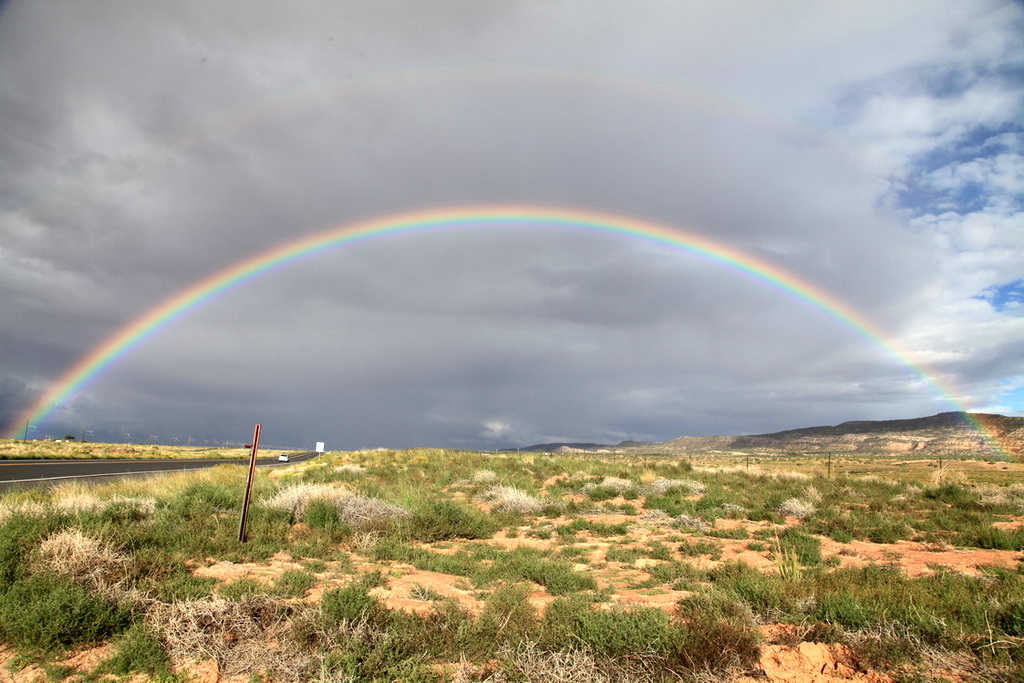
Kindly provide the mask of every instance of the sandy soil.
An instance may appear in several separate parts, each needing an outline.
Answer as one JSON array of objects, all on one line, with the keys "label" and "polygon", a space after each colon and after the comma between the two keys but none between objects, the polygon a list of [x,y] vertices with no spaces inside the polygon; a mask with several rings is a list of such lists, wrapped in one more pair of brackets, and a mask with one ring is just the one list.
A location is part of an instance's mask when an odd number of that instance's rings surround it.
[{"label": "sandy soil", "polygon": [[[615,594],[609,605],[644,605],[671,611],[677,602],[691,594],[665,586],[637,588],[652,577],[644,570],[659,561],[643,557],[630,564],[606,560],[610,548],[640,547],[655,540],[675,550],[683,540],[695,540],[699,535],[681,533],[662,519],[643,520],[644,509],[634,515],[604,513],[579,516],[593,522],[611,525],[625,522],[631,525],[628,537],[600,538],[580,531],[574,544],[585,548],[587,553],[576,569],[589,572],[602,588],[609,588]],[[806,683],[849,681],[876,683],[891,680],[883,675],[862,670],[845,646],[806,642],[792,643],[793,634],[785,635],[786,626],[764,628],[759,677],[736,679],[743,682]],[[858,541],[842,544],[821,536],[823,557],[837,556],[842,566],[861,566],[871,563],[897,565],[910,577],[929,574],[940,568],[977,576],[980,567],[991,565],[1012,568],[1023,558],[1021,552],[988,550],[967,550],[903,541],[890,545]],[[425,614],[431,609],[430,597],[438,595],[453,599],[471,613],[478,614],[484,605],[465,578],[425,571],[400,563],[373,563],[357,557],[356,573],[381,570],[387,578],[387,585],[372,591],[390,608]],[[302,566],[297,560],[282,553],[263,564],[232,564],[225,561],[195,568],[196,574],[228,582],[245,577],[271,584],[282,572]],[[768,573],[777,570],[769,552],[749,550],[749,539],[713,539],[722,549],[718,560],[707,556],[687,558],[698,567],[711,567],[726,561],[741,561]],[[453,553],[479,542],[507,548],[526,547],[549,550],[558,547],[557,531],[550,539],[529,536],[530,527],[523,527],[511,535],[505,530],[484,541],[449,543],[434,552]],[[351,576],[338,572],[336,564],[328,563],[325,570],[317,574],[319,585],[302,599],[315,603],[326,589],[352,580]],[[771,528],[772,524],[723,519],[717,521],[717,529],[727,530],[742,527],[749,533]],[[541,611],[555,599],[541,586],[535,586],[529,601]],[[550,521],[554,527],[571,522],[568,518]],[[213,683],[216,678],[204,678],[204,683]],[[1019,525],[1023,520],[1015,520],[1006,524]],[[798,520],[787,520],[788,527]]]},{"label": "sandy soil", "polygon": [[[660,561],[643,557],[628,563],[607,560],[611,549],[645,548],[651,541],[663,544],[678,558],[680,546],[703,538],[720,546],[721,556],[686,557],[698,568],[709,568],[728,561],[741,561],[764,572],[778,571],[770,552],[750,550],[751,539],[712,538],[684,532],[670,525],[668,518],[649,515],[639,502],[612,499],[610,505],[632,504],[637,510],[635,516],[604,511],[574,517],[605,525],[630,524],[626,536],[601,537],[579,530],[571,544],[586,549],[575,568],[594,577],[600,588],[613,592],[609,605],[642,605],[673,611],[677,602],[691,594],[666,585],[640,588],[652,581],[648,569]],[[483,607],[481,596],[465,578],[421,570],[409,564],[384,562],[376,563],[350,552],[353,563],[342,568],[338,562],[323,562],[314,587],[295,601],[318,602],[326,590],[352,582],[358,575],[380,570],[387,584],[372,590],[389,608],[424,614],[432,610],[432,598],[440,596],[454,600],[471,614],[479,614]],[[845,646],[798,641],[790,626],[764,626],[759,676],[736,679],[743,682],[806,683],[845,681],[880,683],[891,679],[862,669]],[[823,557],[837,557],[842,566],[863,566],[871,563],[897,566],[911,578],[943,569],[976,576],[985,565],[1014,568],[1024,555],[1014,551],[963,549],[904,541],[886,545],[861,541],[841,543],[820,536]],[[263,563],[210,562],[193,566],[195,575],[213,578],[225,584],[245,578],[270,586],[285,571],[304,568],[303,560],[282,552]],[[434,552],[453,553],[479,543],[509,548],[524,547],[551,550],[561,547],[556,528],[573,520],[562,518],[546,521],[545,526],[555,528],[548,539],[537,537],[532,526],[503,530],[488,540],[449,542],[439,548],[421,544]],[[0,683],[24,683],[46,679],[46,671],[31,665],[12,673],[7,667],[14,653],[0,649]],[[88,672],[110,654],[107,647],[76,652],[61,664],[78,672]],[[214,661],[181,664],[191,678],[202,683],[221,683],[222,679]],[[774,528],[771,523],[721,519],[716,522],[717,530],[745,529],[749,535]],[[541,612],[555,599],[539,584],[530,593],[530,602]],[[1000,523],[1004,528],[1024,525],[1024,517]],[[299,524],[292,533],[303,534]],[[787,520],[786,527],[799,521]]]}]

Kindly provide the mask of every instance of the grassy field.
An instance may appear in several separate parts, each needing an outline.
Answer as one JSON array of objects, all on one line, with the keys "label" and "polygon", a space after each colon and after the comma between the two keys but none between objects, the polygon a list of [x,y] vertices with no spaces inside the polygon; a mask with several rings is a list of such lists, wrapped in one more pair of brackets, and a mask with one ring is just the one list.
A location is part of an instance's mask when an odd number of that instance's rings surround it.
[{"label": "grassy field", "polygon": [[[116,459],[234,459],[249,457],[249,450],[241,447],[223,448],[127,444],[114,444],[94,442],[22,440],[0,440],[0,460],[17,459],[87,459],[91,458]],[[286,451],[260,448],[259,455],[269,457]]]},{"label": "grassy field", "polygon": [[831,478],[821,457],[747,460],[743,453],[697,461],[651,457],[522,455],[419,449],[328,453],[314,461],[258,472],[249,519],[249,543],[236,542],[245,473],[235,466],[89,487],[77,485],[12,493],[0,498],[0,638],[7,645],[5,666],[15,680],[94,680],[143,674],[151,680],[189,680],[208,662],[222,679],[285,681],[677,681],[787,680],[785,676],[828,670],[835,681],[867,673],[895,681],[1011,681],[1024,679],[1024,488],[1020,463],[910,461],[883,457],[833,461]]}]

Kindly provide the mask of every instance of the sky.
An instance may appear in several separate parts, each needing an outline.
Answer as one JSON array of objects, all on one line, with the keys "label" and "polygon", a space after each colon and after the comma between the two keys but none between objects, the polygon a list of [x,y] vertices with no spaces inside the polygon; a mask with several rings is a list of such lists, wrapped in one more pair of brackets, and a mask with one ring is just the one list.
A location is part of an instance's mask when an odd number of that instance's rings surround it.
[{"label": "sky", "polygon": [[[721,2],[494,0],[304,2],[178,0],[174,2],[11,0],[0,5],[0,425],[36,438],[84,435],[91,440],[202,444],[246,442],[259,422],[265,446],[340,449],[425,446],[492,449],[562,441],[666,440],[684,435],[749,434],[853,420],[911,418],[960,409],[1024,416],[1024,4],[983,0]],[[84,357],[166,300],[236,262],[325,230],[401,214],[507,204],[608,214],[686,232],[766,263],[818,288],[871,323],[874,337],[825,308],[687,251],[631,236],[538,223],[462,224],[402,231],[317,252],[221,292],[162,325],[46,410],[25,413]]]}]

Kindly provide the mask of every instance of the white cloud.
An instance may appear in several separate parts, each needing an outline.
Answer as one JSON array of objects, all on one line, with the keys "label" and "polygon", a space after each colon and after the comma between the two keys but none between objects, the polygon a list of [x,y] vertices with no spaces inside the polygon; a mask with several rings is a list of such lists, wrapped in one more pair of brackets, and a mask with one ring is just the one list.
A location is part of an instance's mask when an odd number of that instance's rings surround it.
[{"label": "white cloud", "polygon": [[499,441],[507,441],[513,432],[513,427],[510,423],[499,420],[486,420],[481,423],[482,429],[479,435],[485,439]]}]

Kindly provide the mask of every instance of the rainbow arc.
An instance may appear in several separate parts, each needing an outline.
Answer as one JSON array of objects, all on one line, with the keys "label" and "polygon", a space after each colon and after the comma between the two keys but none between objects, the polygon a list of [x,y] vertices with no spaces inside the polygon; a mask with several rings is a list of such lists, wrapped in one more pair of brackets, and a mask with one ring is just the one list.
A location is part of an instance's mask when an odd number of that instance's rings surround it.
[{"label": "rainbow arc", "polygon": [[895,345],[881,328],[843,301],[818,286],[770,262],[693,231],[632,217],[583,209],[522,204],[491,204],[422,209],[347,223],[301,237],[243,259],[188,286],[132,320],[66,370],[37,401],[27,408],[6,430],[7,438],[18,438],[25,422],[41,423],[124,356],[164,328],[217,297],[271,271],[282,268],[301,259],[347,245],[406,234],[472,226],[477,229],[524,226],[603,233],[641,241],[690,254],[763,284],[828,316],[893,357],[927,387],[961,413],[998,454],[1007,455],[998,442],[996,432],[969,414],[934,376]]}]

